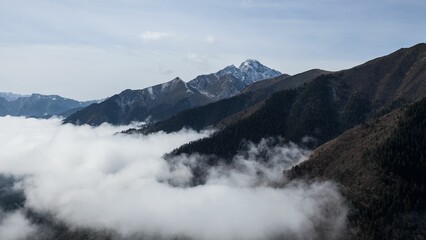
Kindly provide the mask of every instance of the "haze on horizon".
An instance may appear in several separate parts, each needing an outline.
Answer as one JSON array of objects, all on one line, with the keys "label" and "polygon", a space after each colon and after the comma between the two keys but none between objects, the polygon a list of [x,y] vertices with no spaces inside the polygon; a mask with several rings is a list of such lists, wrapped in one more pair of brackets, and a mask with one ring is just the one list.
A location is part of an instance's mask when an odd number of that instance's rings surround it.
[{"label": "haze on horizon", "polygon": [[50,0],[30,1],[26,0],[14,1],[0,0],[0,7],[0,73],[1,85],[0,90],[24,94],[35,92],[46,94],[57,94],[67,97],[83,100],[104,98],[128,88],[139,89],[170,80],[178,76],[187,82],[200,74],[214,72],[230,64],[237,65],[249,58],[256,59],[266,65],[284,73],[293,74],[313,68],[320,68],[328,70],[338,70],[351,67],[376,57],[387,54],[402,47],[407,47],[426,40],[426,2],[418,0],[340,1],[332,0],[276,1],[270,0],[198,1],[194,0],[174,1],[170,0],[158,1],[115,0],[97,1],[56,1]]}]

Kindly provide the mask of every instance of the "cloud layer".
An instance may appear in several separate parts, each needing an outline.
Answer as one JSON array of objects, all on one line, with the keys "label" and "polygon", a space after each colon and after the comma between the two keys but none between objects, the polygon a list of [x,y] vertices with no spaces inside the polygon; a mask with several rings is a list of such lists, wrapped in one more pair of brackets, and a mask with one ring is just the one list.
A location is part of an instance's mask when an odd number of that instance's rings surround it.
[{"label": "cloud layer", "polygon": [[[346,209],[335,186],[329,182],[310,183],[294,182],[278,188],[283,179],[282,170],[306,159],[308,152],[292,144],[271,144],[271,140],[264,140],[258,144],[249,144],[246,151],[234,157],[234,164],[206,167],[203,155],[181,156],[165,161],[162,155],[187,142],[206,136],[209,133],[198,133],[187,130],[171,134],[159,133],[147,136],[114,135],[121,129],[107,125],[98,127],[61,125],[59,120],[39,120],[7,117],[0,119],[0,170],[2,174],[11,174],[22,179],[15,187],[22,190],[26,196],[25,208],[44,213],[48,213],[72,227],[82,227],[96,230],[109,229],[124,238],[150,237],[157,238],[187,237],[193,239],[268,239],[285,236],[295,239],[314,239],[319,236],[334,237],[344,228]],[[191,185],[195,168],[202,168],[205,180],[201,185]],[[24,217],[19,222],[29,225],[28,229],[32,232],[33,226]],[[12,222],[3,220],[0,225]]]}]

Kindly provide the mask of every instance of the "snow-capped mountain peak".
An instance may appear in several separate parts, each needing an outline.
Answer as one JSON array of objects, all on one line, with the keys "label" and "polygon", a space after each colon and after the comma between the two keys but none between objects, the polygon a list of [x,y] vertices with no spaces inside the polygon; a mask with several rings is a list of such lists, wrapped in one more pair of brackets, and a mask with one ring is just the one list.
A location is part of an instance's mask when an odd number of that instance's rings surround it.
[{"label": "snow-capped mountain peak", "polygon": [[165,83],[158,85],[161,86],[161,92],[167,92],[172,91],[178,87],[178,86],[183,85],[183,86],[187,84],[183,81],[183,80],[178,77],[177,77],[172,80]]},{"label": "snow-capped mountain peak", "polygon": [[264,67],[266,67],[259,62],[259,61],[252,59],[247,59],[247,60],[241,63],[239,67],[240,70],[243,71],[243,72],[248,70],[249,69],[257,69],[261,66]]},{"label": "snow-capped mountain peak", "polygon": [[250,83],[265,79],[272,78],[281,75],[282,73],[280,72],[265,66],[258,61],[253,59],[247,59],[247,60],[240,64],[239,68],[238,69],[242,72],[243,76],[243,81]]},{"label": "snow-capped mountain peak", "polygon": [[238,68],[234,65],[230,65],[215,73],[211,74],[201,75],[187,83],[191,86],[210,98],[218,100],[231,97],[239,93],[239,91],[248,85],[254,82],[281,75],[281,73],[265,66],[256,60],[249,59],[241,63]]},{"label": "snow-capped mountain peak", "polygon": [[216,76],[218,77],[222,77],[229,74],[237,78],[241,78],[242,74],[240,70],[234,65],[230,65],[215,73]]}]

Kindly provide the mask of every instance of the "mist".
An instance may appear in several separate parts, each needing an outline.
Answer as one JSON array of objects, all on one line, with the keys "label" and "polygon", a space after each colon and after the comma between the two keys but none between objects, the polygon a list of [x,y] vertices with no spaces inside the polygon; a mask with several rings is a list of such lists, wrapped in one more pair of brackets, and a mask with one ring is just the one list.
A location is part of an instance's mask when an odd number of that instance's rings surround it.
[{"label": "mist", "polygon": [[[24,239],[40,230],[23,212],[27,210],[46,214],[74,229],[87,228],[97,231],[107,230],[115,233],[116,239],[173,239],[177,238],[200,239],[273,239],[280,238],[303,239],[331,239],[338,236],[344,231],[347,210],[336,185],[331,182],[320,182],[308,183],[286,180],[283,171],[307,159],[310,152],[294,144],[285,144],[279,139],[265,139],[256,144],[249,143],[245,150],[236,155],[231,164],[205,165],[205,156],[196,154],[173,157],[166,160],[163,155],[188,142],[208,136],[210,132],[197,132],[188,130],[167,134],[161,132],[146,136],[115,134],[124,128],[104,124],[99,127],[64,125],[57,119],[42,120],[8,117],[0,118],[0,174],[12,176],[16,179],[13,189],[24,193],[26,199],[21,209],[6,213],[0,219],[0,239]],[[192,184],[195,177],[193,169],[202,169],[204,181],[200,184]]]}]

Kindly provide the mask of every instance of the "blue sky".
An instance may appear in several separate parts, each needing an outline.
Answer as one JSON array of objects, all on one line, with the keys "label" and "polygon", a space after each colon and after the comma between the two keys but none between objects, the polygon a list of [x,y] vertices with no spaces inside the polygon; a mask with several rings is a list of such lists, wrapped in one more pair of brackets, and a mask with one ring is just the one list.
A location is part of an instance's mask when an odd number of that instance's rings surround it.
[{"label": "blue sky", "polygon": [[33,92],[57,94],[83,100],[107,97],[128,88],[138,89],[170,80],[177,76],[188,81],[200,74],[214,72],[230,64],[237,65],[250,57],[282,72],[293,74],[314,68],[330,70],[341,70],[414,44],[426,41],[426,1],[408,0],[372,0],[368,1],[336,0],[204,0],[91,0],[0,0],[0,91],[9,91],[26,94]]}]

